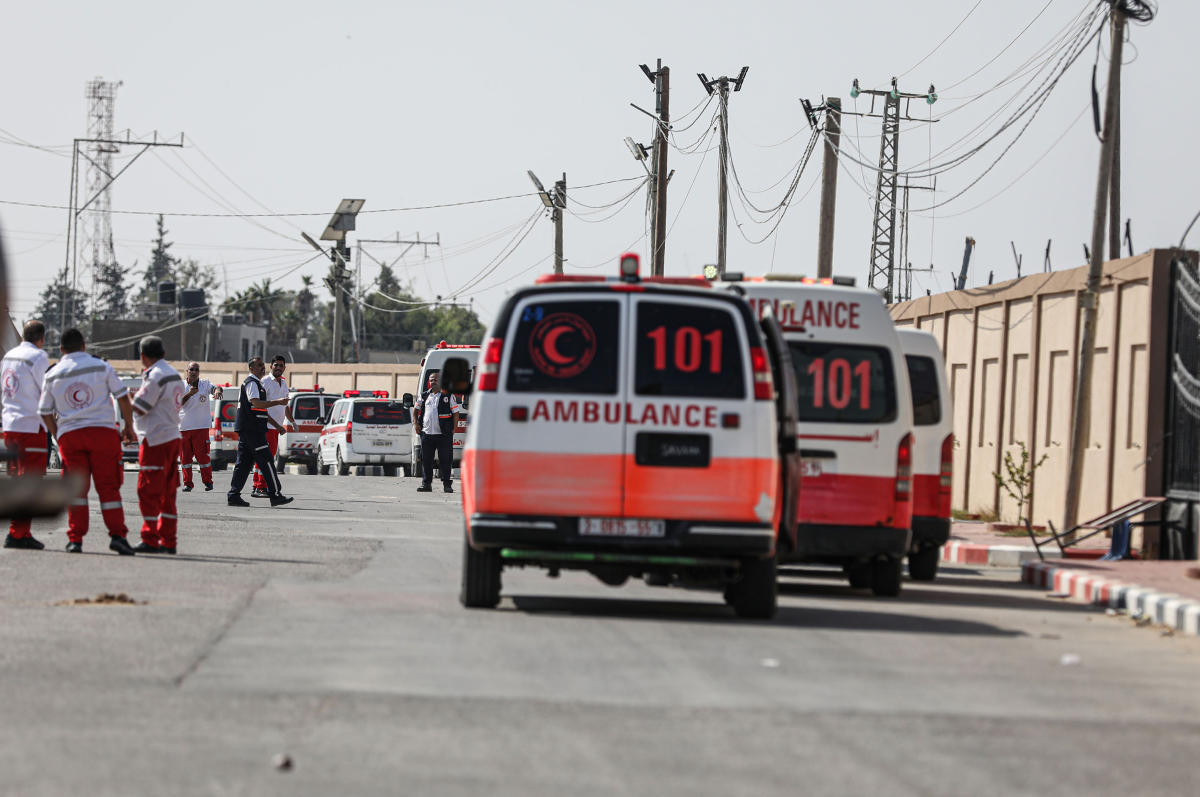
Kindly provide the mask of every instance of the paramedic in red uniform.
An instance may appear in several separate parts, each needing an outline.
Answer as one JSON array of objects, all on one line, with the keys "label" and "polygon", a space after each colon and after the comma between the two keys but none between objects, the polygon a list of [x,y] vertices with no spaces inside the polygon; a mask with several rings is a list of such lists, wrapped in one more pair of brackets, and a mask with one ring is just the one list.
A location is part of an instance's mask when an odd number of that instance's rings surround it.
[{"label": "paramedic in red uniform", "polygon": [[179,482],[179,458],[180,446],[179,413],[185,391],[183,381],[177,371],[166,362],[164,342],[158,336],[146,336],[139,342],[140,357],[145,369],[142,375],[143,381],[132,402],[137,430],[142,440],[139,452],[138,500],[143,519],[141,530],[142,542],[133,549],[138,552],[176,554],[177,526],[176,501]]},{"label": "paramedic in red uniform", "polygon": [[190,492],[194,487],[191,464],[194,458],[199,467],[201,480],[206,491],[213,491],[213,483],[209,452],[209,428],[212,424],[210,398],[221,398],[223,389],[213,385],[209,380],[200,378],[200,367],[198,362],[190,362],[186,371],[185,384],[187,388],[182,397],[182,405],[179,411],[179,425],[181,436],[181,447],[180,456],[183,485],[182,492]]},{"label": "paramedic in red uniform", "polygon": [[[295,423],[290,406],[289,397],[289,387],[283,376],[287,363],[283,355],[276,355],[271,363],[270,374],[263,378],[261,382],[269,404],[267,412],[273,422],[266,432],[271,458],[277,458],[280,429],[287,431],[294,431]],[[260,469],[256,466],[253,479],[251,497],[268,497],[265,480]]]},{"label": "paramedic in red uniform", "polygon": [[[65,478],[77,473],[82,481],[80,494],[68,508],[67,552],[80,554],[89,523],[88,498],[89,482],[94,481],[103,519],[110,536],[110,549],[122,555],[134,555],[134,550],[128,543],[120,492],[123,477],[122,442],[137,442],[128,391],[109,364],[86,353],[84,337],[77,328],[63,331],[60,347],[63,357],[46,375],[38,410],[47,429],[57,440]],[[111,397],[116,399],[124,422],[121,434],[114,428]]]},{"label": "paramedic in red uniform", "polygon": [[[6,353],[0,366],[0,381],[3,393],[3,437],[5,446],[17,456],[8,466],[11,476],[42,477],[45,473],[48,456],[48,440],[44,426],[38,412],[38,405],[48,364],[48,357],[42,349],[45,335],[44,323],[35,320],[27,323],[23,330],[23,341],[16,347]],[[13,517],[4,544],[5,548],[40,550],[45,546],[31,535],[31,520],[27,517]]]}]

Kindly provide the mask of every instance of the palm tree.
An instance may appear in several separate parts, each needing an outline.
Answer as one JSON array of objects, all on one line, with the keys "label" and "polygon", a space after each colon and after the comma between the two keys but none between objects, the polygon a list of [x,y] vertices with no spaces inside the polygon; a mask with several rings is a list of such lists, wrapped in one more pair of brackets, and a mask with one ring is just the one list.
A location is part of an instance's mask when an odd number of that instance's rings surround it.
[{"label": "palm tree", "polygon": [[262,314],[262,318],[266,325],[266,337],[270,339],[272,326],[275,316],[275,306],[284,296],[284,291],[272,288],[270,278],[264,278],[260,284],[251,286],[247,292],[252,305]]}]

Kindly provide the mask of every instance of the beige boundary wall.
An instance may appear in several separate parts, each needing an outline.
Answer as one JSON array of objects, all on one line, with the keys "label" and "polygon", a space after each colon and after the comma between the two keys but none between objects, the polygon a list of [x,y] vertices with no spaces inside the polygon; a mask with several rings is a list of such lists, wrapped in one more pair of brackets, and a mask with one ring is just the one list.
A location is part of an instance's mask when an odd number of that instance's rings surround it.
[{"label": "beige boundary wall", "polygon": [[[1087,267],[1037,275],[990,286],[935,295],[893,305],[889,310],[897,324],[919,327],[935,335],[944,353],[953,402],[955,436],[953,502],[955,509],[973,511],[997,509],[1003,519],[1016,520],[1016,505],[999,489],[992,474],[1001,470],[1004,452],[1018,456],[1017,442],[1025,442],[1034,463],[1045,454],[1046,462],[1035,472],[1031,518],[1035,524],[1062,523],[1082,313],[1079,301],[1086,283]],[[1101,282],[1093,379],[1090,433],[1087,440],[1079,518],[1086,519],[1144,495],[1162,495],[1161,443],[1167,371],[1169,278],[1172,250],[1153,250],[1145,254],[1105,263]]]},{"label": "beige boundary wall", "polygon": [[[313,363],[297,363],[288,365],[285,377],[291,387],[310,388],[317,384],[327,393],[340,393],[347,389],[370,390],[385,390],[395,398],[406,392],[415,394],[420,367],[415,364]],[[201,375],[216,384],[238,385],[248,373],[245,363],[210,362],[201,364]],[[140,373],[143,368],[139,361],[127,360],[109,360],[115,369],[122,373]],[[182,373],[187,363],[170,362]]]}]

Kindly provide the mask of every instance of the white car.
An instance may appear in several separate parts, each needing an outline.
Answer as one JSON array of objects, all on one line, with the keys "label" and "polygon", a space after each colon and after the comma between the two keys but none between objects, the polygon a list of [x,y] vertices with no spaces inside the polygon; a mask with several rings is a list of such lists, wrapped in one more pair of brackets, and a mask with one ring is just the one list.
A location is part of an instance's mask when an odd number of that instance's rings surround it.
[{"label": "white car", "polygon": [[317,456],[317,472],[323,474],[336,470],[337,475],[348,475],[352,466],[363,465],[382,465],[385,475],[394,476],[400,468],[406,477],[412,474],[413,454],[411,443],[412,427],[412,412],[405,402],[388,398],[387,391],[362,392],[351,389],[334,403],[327,422],[320,434]]}]

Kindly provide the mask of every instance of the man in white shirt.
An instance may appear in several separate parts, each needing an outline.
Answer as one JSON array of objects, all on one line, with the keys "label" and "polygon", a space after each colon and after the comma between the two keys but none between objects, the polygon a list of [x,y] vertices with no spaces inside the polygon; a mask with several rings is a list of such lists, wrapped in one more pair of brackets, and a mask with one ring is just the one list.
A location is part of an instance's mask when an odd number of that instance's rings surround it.
[{"label": "man in white shirt", "polygon": [[[267,411],[272,422],[266,433],[270,454],[273,459],[277,456],[280,427],[291,432],[295,428],[289,400],[289,387],[283,375],[287,364],[286,359],[281,355],[276,355],[271,364],[270,373],[261,380],[267,401],[271,403]],[[268,497],[267,484],[260,469],[256,466],[253,479],[251,497]]]},{"label": "man in white shirt", "polygon": [[[3,438],[5,447],[16,453],[16,459],[9,462],[10,476],[44,477],[48,456],[48,441],[45,429],[37,409],[49,358],[43,350],[45,328],[43,322],[34,320],[24,326],[22,343],[5,354],[0,366],[0,381],[3,398]],[[4,544],[5,548],[40,550],[45,546],[31,535],[31,518],[13,517]]]},{"label": "man in white shirt", "polygon": [[200,366],[198,362],[190,362],[185,377],[186,389],[182,396],[182,405],[179,412],[179,425],[181,436],[181,467],[183,483],[182,492],[189,492],[194,488],[191,464],[194,458],[199,467],[201,479],[206,492],[214,489],[209,453],[209,429],[212,425],[210,398],[221,398],[223,389],[213,385],[209,380],[200,378]]},{"label": "man in white shirt", "polygon": [[139,451],[138,499],[143,519],[141,530],[142,542],[133,549],[138,552],[176,554],[177,525],[176,502],[179,480],[179,459],[180,443],[179,416],[184,388],[180,375],[165,359],[165,346],[158,336],[145,336],[139,343],[140,358],[145,368],[142,385],[133,398],[132,405],[138,434],[142,439]]},{"label": "man in white shirt", "polygon": [[432,491],[433,463],[435,454],[438,460],[444,493],[454,493],[451,482],[453,463],[453,436],[461,406],[455,397],[449,393],[449,386],[440,386],[438,375],[431,375],[429,393],[417,408],[416,421],[420,430],[422,463],[422,483],[417,492],[428,492]]},{"label": "man in white shirt", "polygon": [[[84,337],[77,328],[63,331],[59,348],[64,357],[46,374],[38,410],[46,427],[57,440],[65,477],[77,475],[82,481],[80,494],[68,508],[67,552],[80,554],[89,523],[88,498],[89,481],[94,481],[104,522],[110,535],[110,549],[122,555],[134,555],[134,550],[128,543],[120,492],[123,474],[121,441],[137,442],[128,391],[109,364],[86,353]],[[124,430],[119,434],[112,422],[111,397],[116,399],[124,421]]]}]

